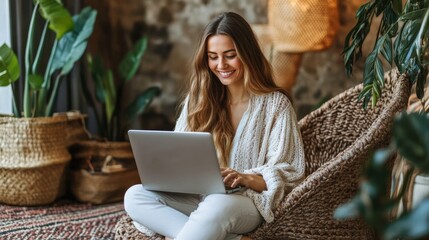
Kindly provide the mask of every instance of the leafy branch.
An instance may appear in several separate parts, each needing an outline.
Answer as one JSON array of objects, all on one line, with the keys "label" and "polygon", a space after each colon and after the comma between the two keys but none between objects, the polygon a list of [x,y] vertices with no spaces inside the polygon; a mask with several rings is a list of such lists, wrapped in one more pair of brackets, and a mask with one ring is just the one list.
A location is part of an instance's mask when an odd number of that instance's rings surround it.
[{"label": "leafy branch", "polygon": [[347,76],[350,77],[352,73],[354,63],[362,58],[362,46],[370,30],[373,18],[382,15],[376,38],[376,42],[372,50],[367,57],[364,66],[363,81],[364,87],[362,92],[359,96],[359,100],[362,100],[365,109],[370,101],[373,108],[381,96],[384,85],[383,73],[384,75],[384,61],[392,68],[396,66],[400,72],[408,75],[412,84],[417,84],[417,96],[421,99],[424,93],[424,87],[428,73],[427,67],[429,63],[428,54],[428,34],[427,30],[429,22],[429,15],[428,2],[425,0],[408,0],[402,8],[402,0],[373,0],[361,6],[356,13],[357,23],[352,29],[346,37],[344,51],[343,51],[345,67]]}]

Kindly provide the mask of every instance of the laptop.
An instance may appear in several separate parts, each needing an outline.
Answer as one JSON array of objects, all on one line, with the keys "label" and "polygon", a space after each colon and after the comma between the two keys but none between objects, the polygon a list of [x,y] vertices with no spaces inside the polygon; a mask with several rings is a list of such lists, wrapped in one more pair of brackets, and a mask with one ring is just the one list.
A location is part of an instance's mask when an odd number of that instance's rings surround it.
[{"label": "laptop", "polygon": [[129,130],[128,134],[141,181],[144,188],[148,190],[170,192],[197,194],[233,193],[241,190],[241,187],[230,189],[226,189],[220,172],[220,168],[212,136],[209,132],[184,132],[164,131],[142,130]]}]

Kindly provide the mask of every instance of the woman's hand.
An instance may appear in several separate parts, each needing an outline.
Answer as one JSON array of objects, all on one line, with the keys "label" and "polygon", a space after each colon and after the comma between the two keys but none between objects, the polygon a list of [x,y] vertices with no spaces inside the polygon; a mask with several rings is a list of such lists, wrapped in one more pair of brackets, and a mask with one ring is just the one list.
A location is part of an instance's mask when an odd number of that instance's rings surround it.
[{"label": "woman's hand", "polygon": [[244,186],[253,189],[254,191],[261,192],[268,189],[267,188],[265,181],[261,175],[253,174],[246,174],[240,173],[230,168],[221,168],[221,174],[224,179],[224,184],[229,187],[234,188],[238,186]]}]

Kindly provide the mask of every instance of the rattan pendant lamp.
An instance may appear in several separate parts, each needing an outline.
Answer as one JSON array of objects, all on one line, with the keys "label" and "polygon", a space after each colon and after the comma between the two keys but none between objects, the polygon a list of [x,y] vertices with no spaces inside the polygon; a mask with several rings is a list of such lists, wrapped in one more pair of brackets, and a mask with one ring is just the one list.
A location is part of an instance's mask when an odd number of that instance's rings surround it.
[{"label": "rattan pendant lamp", "polygon": [[339,21],[338,4],[337,0],[268,0],[268,25],[254,25],[253,28],[261,43],[265,55],[270,61],[273,67],[274,75],[277,84],[288,91],[291,92],[296,80],[296,76],[300,65],[303,53],[313,51],[320,51],[329,48],[334,41],[334,38],[339,26]]}]

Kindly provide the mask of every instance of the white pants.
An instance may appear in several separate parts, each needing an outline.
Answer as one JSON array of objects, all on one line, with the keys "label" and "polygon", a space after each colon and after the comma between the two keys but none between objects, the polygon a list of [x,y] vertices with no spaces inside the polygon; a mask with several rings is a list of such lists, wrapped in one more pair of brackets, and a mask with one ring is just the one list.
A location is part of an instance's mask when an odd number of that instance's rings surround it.
[{"label": "white pants", "polygon": [[125,194],[124,203],[125,209],[129,216],[135,221],[145,226],[151,230],[162,235],[179,240],[207,240],[240,239],[242,234],[252,231],[262,223],[263,219],[251,199],[238,193],[234,194],[214,194],[203,197],[197,195],[149,191],[144,189],[140,183],[131,187]]}]

